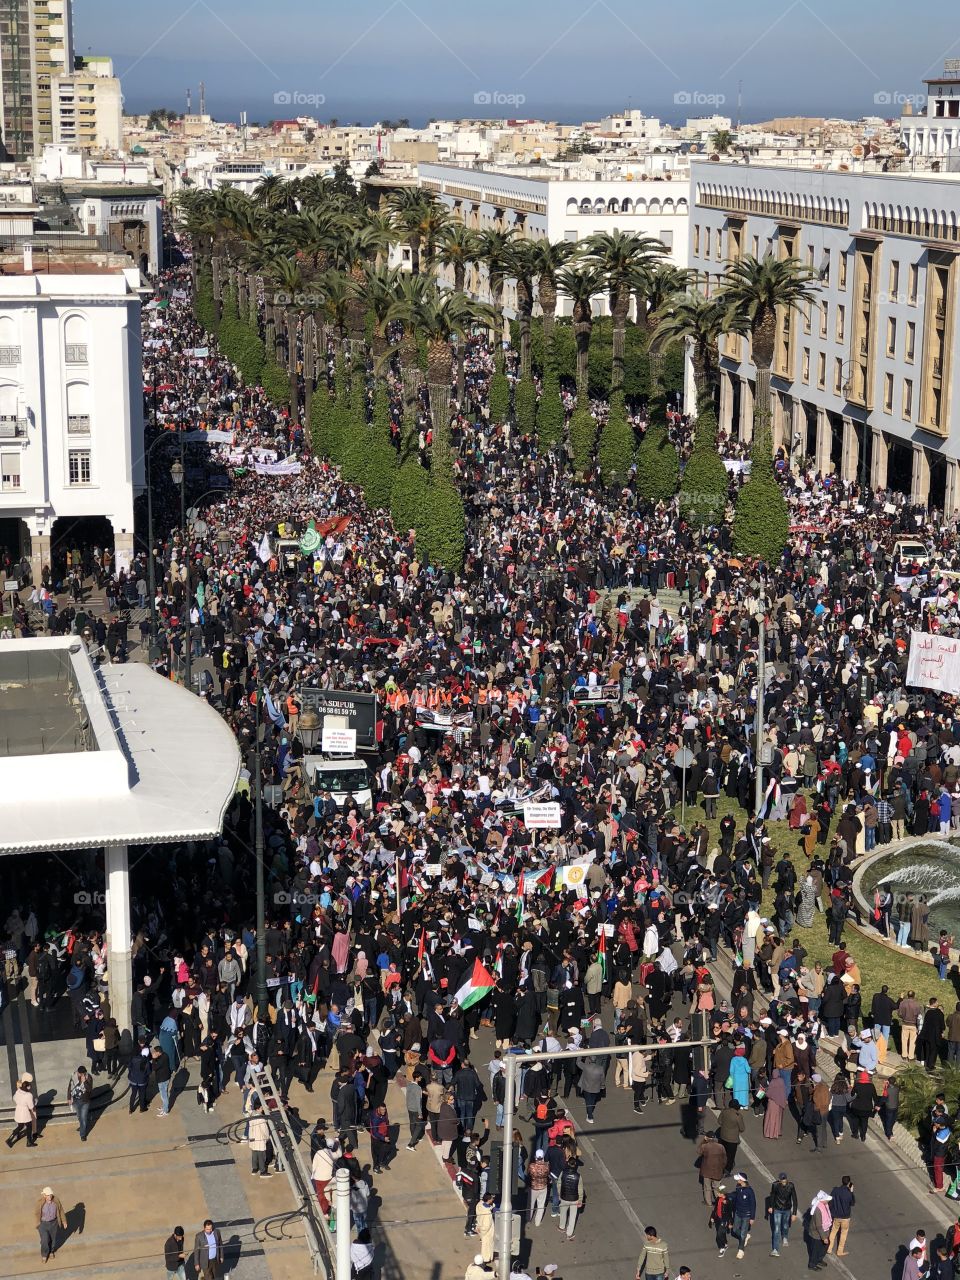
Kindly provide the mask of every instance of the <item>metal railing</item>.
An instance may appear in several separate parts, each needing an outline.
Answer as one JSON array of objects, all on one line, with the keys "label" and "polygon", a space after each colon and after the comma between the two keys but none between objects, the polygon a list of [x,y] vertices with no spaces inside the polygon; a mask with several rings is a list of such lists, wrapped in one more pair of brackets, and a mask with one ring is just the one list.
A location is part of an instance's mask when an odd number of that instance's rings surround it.
[{"label": "metal railing", "polygon": [[14,367],[19,365],[21,361],[21,348],[18,346],[0,346],[0,367]]},{"label": "metal railing", "polygon": [[81,364],[85,364],[88,362],[87,343],[69,343],[65,345],[65,357],[66,363]]},{"label": "metal railing", "polygon": [[0,439],[11,439],[24,438],[27,433],[27,419],[6,415],[0,417]]},{"label": "metal railing", "polygon": [[68,434],[79,435],[86,435],[90,434],[90,419],[89,415],[69,415],[67,421]]}]

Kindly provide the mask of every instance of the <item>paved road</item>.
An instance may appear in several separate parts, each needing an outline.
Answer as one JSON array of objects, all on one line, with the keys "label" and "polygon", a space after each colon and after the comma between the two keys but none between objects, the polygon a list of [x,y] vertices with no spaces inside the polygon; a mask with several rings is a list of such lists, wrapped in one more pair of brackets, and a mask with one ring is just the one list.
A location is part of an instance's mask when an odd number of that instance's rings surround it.
[{"label": "paved road", "polygon": [[[528,1267],[560,1262],[563,1280],[595,1280],[601,1267],[606,1280],[632,1280],[645,1224],[653,1223],[671,1246],[671,1280],[682,1264],[691,1267],[694,1280],[725,1276],[756,1280],[782,1280],[807,1274],[807,1251],[797,1221],[790,1246],[779,1259],[771,1258],[769,1229],[759,1221],[743,1260],[737,1261],[735,1245],[719,1260],[698,1184],[693,1141],[681,1134],[681,1105],[661,1106],[651,1102],[642,1118],[633,1112],[631,1091],[614,1089],[611,1065],[608,1094],[597,1109],[595,1124],[587,1127],[582,1102],[572,1095],[567,1104],[577,1124],[583,1152],[587,1203],[572,1241],[568,1243],[548,1216],[539,1228],[524,1229],[530,1244]],[[798,1145],[788,1117],[781,1140],[764,1139],[760,1120],[749,1115],[737,1167],[747,1173],[756,1192],[760,1212],[771,1182],[783,1169],[794,1179],[803,1211],[819,1188],[829,1191],[847,1172],[853,1177],[857,1196],[846,1259],[830,1258],[830,1272],[847,1280],[901,1280],[903,1245],[922,1226],[931,1238],[953,1220],[950,1204],[929,1194],[920,1176],[881,1137],[871,1134],[866,1144],[854,1143],[848,1134],[838,1146],[831,1141],[826,1152],[813,1153],[809,1139]],[[485,1065],[494,1051],[491,1033],[485,1030],[472,1049],[472,1059],[486,1083]],[[529,1147],[534,1126],[522,1120],[519,1126]],[[483,1108],[493,1124],[492,1105]]]}]

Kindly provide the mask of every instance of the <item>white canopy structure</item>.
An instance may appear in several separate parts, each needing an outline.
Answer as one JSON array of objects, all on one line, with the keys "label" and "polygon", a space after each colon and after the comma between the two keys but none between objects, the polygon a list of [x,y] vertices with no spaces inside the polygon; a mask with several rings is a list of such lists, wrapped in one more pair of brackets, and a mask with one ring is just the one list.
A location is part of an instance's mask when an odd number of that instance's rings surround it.
[{"label": "white canopy structure", "polygon": [[206,839],[219,834],[239,777],[240,757],[236,739],[219,715],[202,700],[140,664],[94,666],[79,637],[0,641],[0,855],[103,847],[105,851],[107,932],[112,1011],[122,1029],[129,1029],[131,988],[128,846]]}]

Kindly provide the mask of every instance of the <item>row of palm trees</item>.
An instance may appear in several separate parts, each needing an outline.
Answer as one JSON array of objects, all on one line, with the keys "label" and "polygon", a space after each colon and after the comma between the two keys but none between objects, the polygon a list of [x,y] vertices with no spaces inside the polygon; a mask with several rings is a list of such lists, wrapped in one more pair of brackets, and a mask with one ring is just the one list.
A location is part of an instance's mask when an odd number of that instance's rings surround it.
[{"label": "row of palm trees", "polygon": [[[690,351],[699,400],[714,395],[719,342],[725,333],[749,334],[757,372],[757,413],[768,412],[770,378],[778,326],[811,299],[818,283],[813,272],[795,260],[743,258],[729,265],[719,288],[709,298],[696,289],[694,274],[669,264],[661,241],[624,231],[599,232],[579,244],[522,239],[513,227],[471,230],[431,192],[417,188],[396,189],[377,210],[368,206],[354,193],[315,176],[294,182],[268,176],[251,198],[229,187],[182,195],[181,214],[195,246],[194,265],[211,273],[218,320],[225,290],[235,295],[240,315],[262,326],[267,351],[288,365],[292,412],[299,413],[297,334],[302,334],[306,396],[310,400],[320,352],[331,343],[362,342],[376,364],[394,353],[388,338],[397,320],[404,334],[397,348],[408,402],[418,394],[418,339],[425,343],[435,434],[446,428],[437,415],[445,413],[454,376],[463,402],[465,338],[479,327],[499,335],[504,330],[503,297],[507,280],[515,281],[521,375],[531,375],[532,321],[538,303],[542,319],[545,364],[550,367],[559,297],[571,299],[578,395],[586,398],[589,354],[597,297],[606,294],[612,326],[612,396],[623,390],[625,341],[631,310],[648,335],[655,383],[659,355],[669,342],[682,341]],[[467,280],[472,266],[486,273],[490,303],[480,303],[466,294]],[[397,271],[388,265],[389,248],[400,241],[410,246],[411,272]]]}]

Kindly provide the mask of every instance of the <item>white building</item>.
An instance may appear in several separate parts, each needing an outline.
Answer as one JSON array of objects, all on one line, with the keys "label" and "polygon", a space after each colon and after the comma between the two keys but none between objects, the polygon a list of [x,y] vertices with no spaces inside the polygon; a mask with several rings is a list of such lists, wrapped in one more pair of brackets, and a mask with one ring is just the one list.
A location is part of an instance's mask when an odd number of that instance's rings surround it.
[{"label": "white building", "polygon": [[[478,170],[421,163],[418,173],[419,184],[436,195],[473,230],[515,226],[522,238],[578,242],[599,231],[624,230],[660,240],[668,251],[668,260],[681,268],[687,265],[689,184],[685,181],[568,180],[545,169],[542,176],[530,176],[529,165],[522,177],[503,169]],[[487,301],[489,297],[485,271],[474,266],[468,274],[467,291]],[[503,296],[505,311],[512,316],[516,307],[516,283],[508,279]],[[596,299],[597,313],[606,313],[607,301],[605,295]],[[560,297],[560,315],[570,313],[570,300]]]},{"label": "white building", "polygon": [[[717,287],[727,263],[743,256],[797,258],[817,271],[822,286],[812,306],[781,321],[772,372],[771,417],[774,444],[813,458],[818,469],[897,488],[952,515],[960,508],[960,405],[952,394],[952,375],[959,368],[957,299],[960,241],[960,183],[939,175],[860,173],[696,162],[691,165],[690,263],[707,293]],[[720,346],[720,429],[750,438],[756,377],[747,339],[728,337]]]},{"label": "white building", "polygon": [[162,234],[161,193],[155,186],[130,183],[111,184],[104,182],[63,182],[66,200],[84,233],[93,236],[105,237],[110,251],[130,253],[144,274],[156,275],[162,260]]},{"label": "white building", "polygon": [[51,543],[82,521],[107,543],[114,542],[118,565],[129,564],[133,549],[133,491],[143,487],[143,437],[139,271],[119,254],[39,256],[35,270],[29,249],[20,257],[0,255],[0,540],[16,554],[30,556],[37,580],[43,564],[50,563]]},{"label": "white building", "polygon": [[660,119],[645,116],[643,112],[635,109],[623,113],[602,118],[598,123],[597,129],[600,133],[613,135],[634,142],[658,140],[663,132]]},{"label": "white building", "polygon": [[945,61],[943,76],[926,80],[926,103],[922,114],[904,114],[900,121],[901,142],[910,155],[916,157],[941,157],[960,150],[960,58]]},{"label": "white building", "polygon": [[119,79],[113,75],[113,66],[109,57],[88,55],[77,59],[77,68],[54,79],[52,89],[53,141],[104,150],[120,150],[122,134],[122,97]]}]

